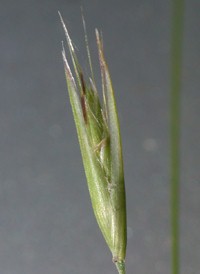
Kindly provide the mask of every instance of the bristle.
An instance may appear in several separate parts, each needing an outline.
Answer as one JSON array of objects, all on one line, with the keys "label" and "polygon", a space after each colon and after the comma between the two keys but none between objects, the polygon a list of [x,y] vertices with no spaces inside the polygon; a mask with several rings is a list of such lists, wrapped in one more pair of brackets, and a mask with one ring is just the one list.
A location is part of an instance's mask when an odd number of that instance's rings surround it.
[{"label": "bristle", "polygon": [[65,33],[68,45],[71,57],[74,68],[76,74],[78,86],[81,88],[81,81],[79,76],[80,66],[78,62],[78,59],[77,59],[75,51],[73,46],[72,41],[69,35],[69,33],[64,22],[62,17],[59,11],[58,13],[60,17],[61,22],[63,26]]},{"label": "bristle", "polygon": [[89,65],[93,82],[95,82],[94,74],[93,69],[91,57],[89,45],[87,33],[86,25],[83,13],[83,9],[82,12],[82,18],[83,26],[84,30],[85,42],[87,53]]},{"label": "bristle", "polygon": [[70,37],[69,34],[68,30],[67,29],[63,19],[60,12],[58,10],[58,13],[60,17],[61,22],[63,26],[63,30],[64,29],[67,40],[69,46],[71,51],[74,52],[74,48]]}]

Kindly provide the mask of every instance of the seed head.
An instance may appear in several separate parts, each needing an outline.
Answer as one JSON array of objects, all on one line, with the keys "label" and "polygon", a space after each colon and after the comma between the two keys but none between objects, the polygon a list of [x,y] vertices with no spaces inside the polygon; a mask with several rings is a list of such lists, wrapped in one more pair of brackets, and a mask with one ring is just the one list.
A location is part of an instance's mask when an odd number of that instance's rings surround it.
[{"label": "seed head", "polygon": [[85,81],[81,67],[79,63],[70,37],[68,31],[60,14],[59,13],[65,33],[75,73],[75,80],[68,63],[65,52],[64,46],[62,52],[63,60],[69,95],[77,131],[83,162],[93,209],[100,229],[113,256],[113,261],[116,265],[119,273],[125,273],[125,267],[124,263],[126,250],[126,208],[124,178],[122,152],[121,141],[118,117],[112,84],[107,65],[104,56],[102,40],[97,29],[96,36],[99,58],[101,73],[103,100],[103,104],[101,104],[95,82],[87,36],[85,22],[83,18],[83,22],[87,53],[92,77]]}]

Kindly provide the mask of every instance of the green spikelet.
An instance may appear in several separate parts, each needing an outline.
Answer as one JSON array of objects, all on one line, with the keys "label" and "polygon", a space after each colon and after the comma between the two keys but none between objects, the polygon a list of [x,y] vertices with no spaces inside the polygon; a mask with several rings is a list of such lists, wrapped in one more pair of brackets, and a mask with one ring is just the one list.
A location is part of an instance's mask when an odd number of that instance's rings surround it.
[{"label": "green spikelet", "polygon": [[124,264],[126,249],[126,213],[125,190],[121,140],[120,133],[119,124],[114,93],[110,76],[104,56],[102,42],[98,32],[96,29],[96,35],[101,72],[103,99],[103,106],[101,106],[93,74],[92,65],[86,32],[85,22],[83,18],[86,46],[91,72],[91,79],[86,83],[71,40],[66,27],[60,14],[59,13],[65,33],[75,73],[75,80],[68,64],[64,48],[63,47],[62,54],[70,101],[74,117],[86,176],[90,195],[93,209],[99,226],[107,244],[111,251],[113,256],[113,260],[120,274],[125,274],[125,264]]}]

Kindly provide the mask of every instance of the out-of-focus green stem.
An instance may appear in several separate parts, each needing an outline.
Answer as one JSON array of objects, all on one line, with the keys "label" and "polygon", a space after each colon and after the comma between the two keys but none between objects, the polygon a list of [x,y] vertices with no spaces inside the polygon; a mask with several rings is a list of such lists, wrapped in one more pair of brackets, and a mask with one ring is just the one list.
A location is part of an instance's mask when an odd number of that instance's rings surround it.
[{"label": "out-of-focus green stem", "polygon": [[171,118],[171,157],[171,241],[172,269],[171,274],[179,274],[180,265],[179,252],[179,210],[180,180],[180,102],[181,78],[182,56],[182,48],[184,12],[184,0],[172,0],[172,26],[171,49]]}]

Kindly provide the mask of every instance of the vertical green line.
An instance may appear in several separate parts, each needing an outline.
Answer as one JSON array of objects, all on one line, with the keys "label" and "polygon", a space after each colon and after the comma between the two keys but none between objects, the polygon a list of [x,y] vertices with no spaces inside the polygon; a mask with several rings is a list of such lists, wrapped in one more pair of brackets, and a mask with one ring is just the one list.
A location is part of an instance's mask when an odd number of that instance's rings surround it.
[{"label": "vertical green line", "polygon": [[179,250],[180,246],[179,241],[179,213],[180,177],[180,102],[181,78],[182,56],[182,46],[183,30],[184,4],[184,0],[172,0],[172,26],[171,49],[171,118],[171,132],[170,136],[171,142],[171,243],[172,269],[171,274],[179,274],[180,270],[180,265]]}]

